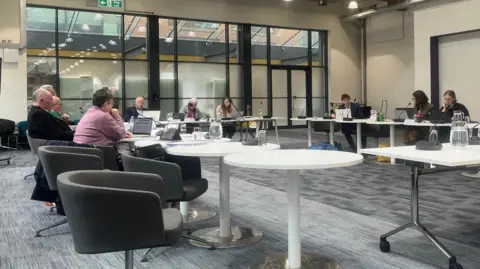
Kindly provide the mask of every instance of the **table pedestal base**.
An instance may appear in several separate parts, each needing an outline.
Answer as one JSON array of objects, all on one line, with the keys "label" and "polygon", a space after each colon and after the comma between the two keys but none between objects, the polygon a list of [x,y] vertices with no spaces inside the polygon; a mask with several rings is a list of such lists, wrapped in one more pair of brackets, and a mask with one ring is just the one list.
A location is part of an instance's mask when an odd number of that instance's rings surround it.
[{"label": "table pedestal base", "polygon": [[462,173],[463,176],[474,178],[480,178],[480,172],[474,174],[465,172],[466,173]]},{"label": "table pedestal base", "polygon": [[193,208],[189,209],[187,214],[185,215],[182,214],[184,224],[185,223],[190,223],[207,220],[212,218],[216,216],[216,212],[204,209],[198,209]]},{"label": "table pedestal base", "polygon": [[[198,237],[206,240],[214,244],[216,248],[222,249],[223,248],[230,248],[243,246],[251,244],[257,242],[263,238],[263,234],[255,229],[248,228],[242,227],[231,227],[232,237],[219,237],[219,228],[215,227],[209,228],[195,231],[192,236]],[[211,246],[194,240],[189,240],[190,244],[200,247],[208,248]]]},{"label": "table pedestal base", "polygon": [[[334,260],[324,257],[318,255],[310,254],[301,254],[301,269],[342,269]],[[295,269],[288,266],[288,253],[276,253],[268,256],[263,260],[256,263],[252,266],[250,266],[250,269],[269,269],[273,268],[284,269]]]}]

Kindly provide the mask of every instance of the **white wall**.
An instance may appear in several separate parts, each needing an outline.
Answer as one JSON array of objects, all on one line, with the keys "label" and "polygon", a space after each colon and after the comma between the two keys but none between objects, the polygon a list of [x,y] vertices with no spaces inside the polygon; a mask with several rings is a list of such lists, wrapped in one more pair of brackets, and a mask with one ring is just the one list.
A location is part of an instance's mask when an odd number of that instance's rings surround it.
[{"label": "white wall", "polygon": [[372,17],[367,20],[367,99],[369,104],[378,111],[380,108],[382,100],[388,100],[388,107],[387,116],[393,116],[393,110],[398,107],[405,107],[411,100],[411,94],[414,88],[414,58],[413,35],[413,14],[409,12],[393,11]]},{"label": "white wall", "polygon": [[[24,50],[19,53],[19,63],[4,63],[2,66],[1,89],[0,96],[0,118],[6,118],[17,122],[22,121],[27,119],[27,96],[26,59],[26,54]],[[8,27],[4,25],[0,25],[0,33],[8,33],[8,35],[2,35],[2,39],[5,38],[15,40],[17,35],[20,36],[20,29],[24,21],[22,20],[18,23],[12,23],[19,21],[18,6],[23,1],[17,0],[9,1],[9,5],[2,5],[0,12],[0,17],[4,20],[12,22]],[[0,57],[3,56],[3,52],[0,48]],[[13,35],[12,38],[8,36]]]},{"label": "white wall", "polygon": [[[345,92],[360,100],[361,96],[360,79],[359,30],[350,23],[341,23],[338,17],[333,5],[329,5],[329,14],[325,14],[326,7],[320,7],[314,2],[305,2],[297,5],[293,8],[286,7],[286,2],[274,1],[269,4],[261,4],[257,1],[250,1],[243,5],[238,4],[233,1],[174,0],[131,0],[126,2],[126,12],[146,12],[152,14],[174,17],[258,24],[303,28],[330,30],[329,38],[330,54],[330,75],[331,95],[335,100],[339,99],[341,94]],[[93,8],[84,6],[85,1],[69,0],[28,0],[29,4],[57,6],[75,8]],[[340,3],[339,7],[344,4]]]},{"label": "white wall", "polygon": [[[458,19],[463,20],[463,13],[450,11],[449,19],[441,15],[436,15],[423,19],[417,19],[419,14],[433,10],[449,8],[455,0],[436,0],[416,5],[403,12],[397,11],[388,12],[371,17],[367,19],[367,100],[375,109],[379,109],[382,100],[387,100],[389,105],[388,114],[392,116],[394,108],[406,106],[411,100],[411,95],[414,90],[423,90],[430,96],[430,82],[429,37],[423,39],[428,48],[418,54],[416,50],[419,45],[417,39],[417,28],[445,28],[443,24],[454,25],[458,24]],[[424,73],[426,67],[428,74]]]},{"label": "white wall", "polygon": [[[424,89],[429,95],[430,91],[430,37],[435,36],[473,30],[480,29],[480,20],[478,16],[478,10],[480,10],[480,0],[469,0],[429,9],[415,12],[414,17],[415,23],[414,27],[415,57],[415,87],[419,89]],[[439,89],[442,91],[445,89]],[[462,66],[457,67],[462,68]]]},{"label": "white wall", "polygon": [[[459,102],[467,106],[472,120],[480,120],[480,107],[477,98],[479,92],[478,83],[478,78],[480,67],[480,31],[473,32],[455,35],[451,36],[441,37],[439,41],[439,67],[440,89],[443,93],[445,89],[455,90]],[[441,97],[440,102],[444,102]]]}]

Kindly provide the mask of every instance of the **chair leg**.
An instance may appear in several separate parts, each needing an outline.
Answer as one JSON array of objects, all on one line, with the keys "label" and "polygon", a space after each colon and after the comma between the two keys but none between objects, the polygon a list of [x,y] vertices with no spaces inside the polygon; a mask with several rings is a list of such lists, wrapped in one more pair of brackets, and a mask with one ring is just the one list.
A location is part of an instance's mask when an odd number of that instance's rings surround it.
[{"label": "chair leg", "polygon": [[216,249],[214,244],[208,241],[201,238],[197,237],[187,234],[182,234],[181,236],[188,239],[196,241],[209,245],[209,250],[214,250]]},{"label": "chair leg", "polygon": [[133,266],[133,250],[128,250],[126,251],[125,252],[125,269],[131,269],[135,268]]},{"label": "chair leg", "polygon": [[36,237],[41,237],[41,234],[40,233],[42,232],[50,229],[67,223],[67,219],[65,219],[52,225],[37,231],[36,232],[35,238]]},{"label": "chair leg", "polygon": [[34,176],[33,172],[32,174],[26,175],[24,178],[24,180],[27,180],[29,178],[27,177]]},{"label": "chair leg", "polygon": [[147,256],[153,249],[154,248],[150,248],[144,252],[141,259],[141,262],[148,262]]},{"label": "chair leg", "polygon": [[56,206],[52,206],[49,211],[51,213],[53,213],[56,208]]}]

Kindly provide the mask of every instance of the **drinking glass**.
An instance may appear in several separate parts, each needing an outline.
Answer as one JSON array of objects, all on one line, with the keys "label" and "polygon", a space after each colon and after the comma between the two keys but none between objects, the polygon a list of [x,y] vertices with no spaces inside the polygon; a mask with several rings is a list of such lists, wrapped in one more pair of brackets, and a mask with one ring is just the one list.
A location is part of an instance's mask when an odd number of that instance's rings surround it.
[{"label": "drinking glass", "polygon": [[166,116],[167,120],[168,121],[174,120],[173,119],[173,112],[169,112],[169,114],[168,112]]},{"label": "drinking glass", "polygon": [[195,127],[192,136],[193,134],[193,140],[201,140],[202,138],[202,131],[200,127]]},{"label": "drinking glass", "polygon": [[258,139],[258,146],[266,146],[267,144],[267,137],[266,132],[265,130],[261,130],[260,132],[259,130]]},{"label": "drinking glass", "polygon": [[222,138],[223,133],[222,126],[221,122],[217,121],[215,121],[211,123],[209,129],[209,135],[212,140],[218,140]]},{"label": "drinking glass", "polygon": [[465,120],[464,114],[460,111],[454,111],[454,114],[452,120],[450,135],[450,142],[453,147],[464,147],[468,145],[469,141],[469,131],[467,122]]}]

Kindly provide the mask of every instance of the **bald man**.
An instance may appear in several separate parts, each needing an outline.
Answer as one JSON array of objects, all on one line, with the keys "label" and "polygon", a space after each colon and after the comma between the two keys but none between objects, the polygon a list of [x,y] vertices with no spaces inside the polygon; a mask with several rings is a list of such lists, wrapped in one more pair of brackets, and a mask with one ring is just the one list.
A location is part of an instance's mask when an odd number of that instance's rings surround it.
[{"label": "bald man", "polygon": [[131,118],[131,117],[136,118],[140,117],[139,116],[139,115],[143,115],[143,111],[147,110],[144,107],[144,99],[142,96],[138,96],[135,101],[135,106],[126,108],[125,112],[124,113],[123,118],[125,122],[129,122]]},{"label": "bald man", "polygon": [[62,116],[62,103],[60,98],[56,96],[53,96],[52,106],[52,110],[50,111],[50,115],[51,114],[57,118],[62,120],[66,122],[68,125],[70,122],[70,118],[67,114],[63,114]]},{"label": "bald man", "polygon": [[186,119],[187,118],[193,118],[197,119],[201,118],[201,111],[197,108],[198,102],[196,98],[191,98],[188,104],[182,107],[179,111],[180,113],[184,113]]},{"label": "bald man", "polygon": [[74,134],[68,125],[62,120],[57,118],[50,114],[50,112],[53,108],[53,96],[47,89],[39,88],[33,93],[32,100],[32,106],[27,118],[28,124],[28,132],[30,137],[40,139],[51,140],[72,141]]}]

